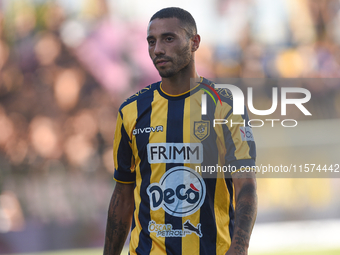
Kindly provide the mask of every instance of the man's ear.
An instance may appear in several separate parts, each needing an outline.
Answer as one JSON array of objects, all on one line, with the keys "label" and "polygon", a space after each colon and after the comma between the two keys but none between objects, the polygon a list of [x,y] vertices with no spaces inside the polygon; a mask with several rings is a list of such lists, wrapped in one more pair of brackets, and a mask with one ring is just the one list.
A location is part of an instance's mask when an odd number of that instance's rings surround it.
[{"label": "man's ear", "polygon": [[201,40],[200,35],[197,34],[193,36],[191,40],[192,40],[192,51],[194,52],[199,48],[200,42]]}]

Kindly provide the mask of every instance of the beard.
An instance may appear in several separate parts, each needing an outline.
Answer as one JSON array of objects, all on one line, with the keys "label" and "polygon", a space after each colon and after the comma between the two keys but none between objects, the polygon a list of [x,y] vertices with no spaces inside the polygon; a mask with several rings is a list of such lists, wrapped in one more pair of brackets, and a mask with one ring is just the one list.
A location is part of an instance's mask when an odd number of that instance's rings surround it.
[{"label": "beard", "polygon": [[156,62],[158,57],[159,58],[164,59],[172,63],[173,64],[169,67],[162,67],[158,68],[155,64],[157,71],[158,69],[159,75],[163,78],[168,78],[172,77],[178,73],[185,70],[188,67],[192,60],[192,53],[190,49],[190,44],[188,43],[187,45],[182,48],[176,56],[172,58],[167,56],[163,56],[157,57],[154,60],[154,65]]}]

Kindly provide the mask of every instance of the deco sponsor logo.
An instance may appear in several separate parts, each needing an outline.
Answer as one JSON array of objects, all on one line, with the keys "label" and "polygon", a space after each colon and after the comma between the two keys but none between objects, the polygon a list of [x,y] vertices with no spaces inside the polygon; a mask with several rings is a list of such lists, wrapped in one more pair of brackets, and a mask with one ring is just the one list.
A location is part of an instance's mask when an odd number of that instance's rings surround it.
[{"label": "deco sponsor logo", "polygon": [[159,163],[203,163],[203,145],[200,143],[149,143],[147,146],[148,161],[150,164]]},{"label": "deco sponsor logo", "polygon": [[147,191],[150,201],[150,206],[151,210],[155,211],[161,208],[170,215],[178,217],[182,217],[190,215],[196,212],[202,205],[204,201],[206,193],[206,188],[204,180],[199,174],[189,167],[180,166],[178,167],[174,167],[167,171],[165,173],[161,178],[159,183],[153,183],[148,186]]}]

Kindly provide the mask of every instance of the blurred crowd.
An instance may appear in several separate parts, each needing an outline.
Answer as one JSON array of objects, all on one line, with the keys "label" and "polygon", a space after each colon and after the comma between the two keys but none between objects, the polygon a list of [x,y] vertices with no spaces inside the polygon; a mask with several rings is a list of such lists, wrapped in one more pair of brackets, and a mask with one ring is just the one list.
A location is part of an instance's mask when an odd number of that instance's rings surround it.
[{"label": "blurred crowd", "polygon": [[60,30],[67,18],[66,11],[53,1],[37,4],[27,1],[0,1],[0,14],[0,232],[25,230],[31,220],[48,224],[53,222],[61,224],[101,220],[105,218],[99,213],[105,213],[112,188],[112,143],[116,117],[122,94],[109,93],[78,58],[74,49],[68,47],[61,39]]},{"label": "blurred crowd", "polygon": [[224,77],[226,76],[247,78],[264,77],[303,78],[339,78],[340,72],[340,30],[338,25],[340,17],[340,2],[336,0],[279,0],[275,1],[265,0],[245,0],[237,1],[219,0],[217,5],[219,20],[217,31],[225,31],[224,35],[220,36],[215,45],[210,49],[211,61],[215,64],[211,64],[213,75]]},{"label": "blurred crowd", "polygon": [[[0,231],[19,230],[23,226],[24,218],[32,217],[45,222],[54,221],[60,222],[75,221],[79,211],[93,215],[106,210],[108,201],[107,190],[111,190],[113,166],[112,157],[112,143],[118,107],[127,96],[160,78],[148,57],[145,35],[147,24],[135,19],[125,19],[116,8],[112,10],[105,0],[81,0],[81,7],[77,12],[67,9],[64,1],[0,0]],[[340,78],[340,0],[217,0],[213,2],[216,41],[203,40],[197,58],[199,72],[207,77],[260,78]],[[313,82],[304,84],[316,98],[312,106],[314,117],[327,118],[340,118],[340,83],[324,81],[320,84]],[[90,207],[82,208],[81,201],[85,196]],[[270,93],[263,93],[263,102],[271,99]]]}]

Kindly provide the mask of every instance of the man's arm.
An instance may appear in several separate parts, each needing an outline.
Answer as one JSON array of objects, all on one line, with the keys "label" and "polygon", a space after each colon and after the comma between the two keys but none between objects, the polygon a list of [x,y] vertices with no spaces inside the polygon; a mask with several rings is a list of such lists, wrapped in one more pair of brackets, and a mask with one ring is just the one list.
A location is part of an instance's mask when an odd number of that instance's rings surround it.
[{"label": "man's arm", "polygon": [[104,249],[104,255],[117,255],[121,254],[122,249],[128,234],[131,224],[132,216],[134,208],[134,198],[133,194],[134,188],[134,184],[124,184],[117,182],[110,202],[108,213],[106,233]]},{"label": "man's arm", "polygon": [[235,225],[234,232],[231,245],[226,255],[244,255],[248,254],[248,249],[250,237],[255,221],[257,213],[257,204],[256,183],[255,172],[244,173],[240,172],[235,172],[232,176],[235,189],[236,208],[235,219]]}]

